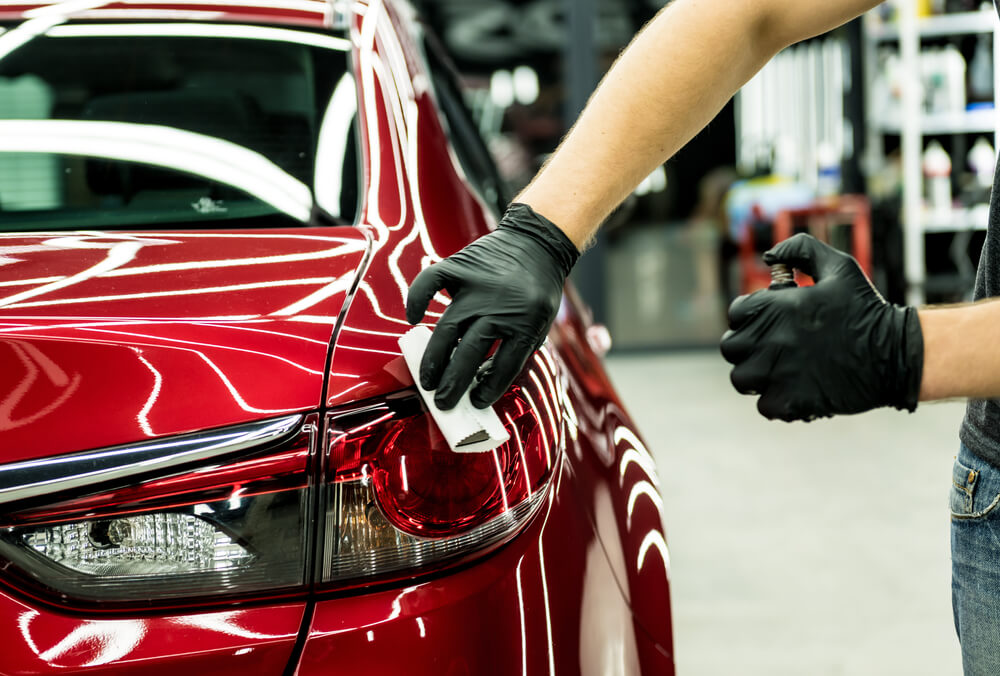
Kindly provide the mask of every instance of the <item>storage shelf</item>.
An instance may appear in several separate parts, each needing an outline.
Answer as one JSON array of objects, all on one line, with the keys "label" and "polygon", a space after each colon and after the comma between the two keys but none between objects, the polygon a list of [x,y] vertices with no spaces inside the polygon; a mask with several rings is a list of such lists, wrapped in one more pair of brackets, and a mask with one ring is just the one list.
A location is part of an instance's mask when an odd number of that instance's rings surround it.
[{"label": "storage shelf", "polygon": [[[984,109],[958,113],[932,114],[926,114],[921,117],[921,132],[924,136],[935,135],[977,133],[993,135],[997,127],[997,115],[995,109]],[[879,127],[883,133],[899,135],[901,130],[899,122],[887,121],[880,124]]]},{"label": "storage shelf", "polygon": [[927,233],[939,233],[963,231],[967,230],[974,231],[985,231],[988,225],[989,215],[989,205],[982,204],[969,208],[954,209],[949,216],[943,217],[931,211],[925,211],[922,218],[923,230]]},{"label": "storage shelf", "polygon": [[[918,21],[918,30],[921,38],[947,37],[947,36],[993,32],[997,20],[997,16],[993,9],[970,12],[965,12],[939,15],[923,18]],[[880,41],[893,41],[899,39],[899,29],[896,23],[876,24],[871,27],[871,38]]]}]

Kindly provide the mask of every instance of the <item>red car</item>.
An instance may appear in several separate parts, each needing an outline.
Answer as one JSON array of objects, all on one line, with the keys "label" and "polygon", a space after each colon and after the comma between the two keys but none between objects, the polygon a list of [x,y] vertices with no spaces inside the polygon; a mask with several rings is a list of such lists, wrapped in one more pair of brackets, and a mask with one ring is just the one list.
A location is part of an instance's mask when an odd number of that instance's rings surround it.
[{"label": "red car", "polygon": [[[12,2],[0,1],[0,512],[0,674],[262,674],[480,675],[673,674],[668,569],[655,467],[589,343],[597,334],[570,288],[547,342],[496,408],[511,440],[491,453],[452,453],[423,406],[398,349],[408,284],[420,270],[494,228],[506,196],[443,54],[404,1],[228,0]],[[448,298],[438,297],[429,317],[440,315]]]}]

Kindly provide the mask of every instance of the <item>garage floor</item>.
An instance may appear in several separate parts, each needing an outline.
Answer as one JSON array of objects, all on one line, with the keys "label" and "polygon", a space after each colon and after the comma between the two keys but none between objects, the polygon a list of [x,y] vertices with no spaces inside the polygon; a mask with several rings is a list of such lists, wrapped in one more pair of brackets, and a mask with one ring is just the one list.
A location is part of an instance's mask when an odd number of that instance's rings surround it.
[{"label": "garage floor", "polygon": [[661,474],[667,534],[671,551],[675,645],[679,676],[846,676],[948,676],[961,674],[960,655],[951,620],[948,493],[963,405],[956,403],[925,405],[914,415],[889,411],[805,424],[770,423],[757,415],[754,399],[737,395],[728,382],[728,365],[713,351],[661,355],[620,356],[609,359],[609,371],[656,457]]}]

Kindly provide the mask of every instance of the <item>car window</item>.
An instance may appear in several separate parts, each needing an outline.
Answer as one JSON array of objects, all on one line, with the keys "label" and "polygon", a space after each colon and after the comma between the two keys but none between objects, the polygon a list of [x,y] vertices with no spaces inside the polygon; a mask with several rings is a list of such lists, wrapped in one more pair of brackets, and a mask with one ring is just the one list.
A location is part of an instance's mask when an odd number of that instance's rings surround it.
[{"label": "car window", "polygon": [[449,135],[463,169],[469,181],[488,205],[496,210],[497,216],[505,210],[509,201],[508,191],[466,105],[458,79],[439,45],[430,38],[425,44],[434,89],[447,124]]},{"label": "car window", "polygon": [[221,227],[270,226],[313,221],[317,205],[334,219],[353,220],[357,209],[359,176],[355,132],[356,100],[345,41],[308,31],[219,24],[200,30],[198,24],[70,24],[55,27],[0,58],[0,231],[148,226],[189,228],[213,223]]}]

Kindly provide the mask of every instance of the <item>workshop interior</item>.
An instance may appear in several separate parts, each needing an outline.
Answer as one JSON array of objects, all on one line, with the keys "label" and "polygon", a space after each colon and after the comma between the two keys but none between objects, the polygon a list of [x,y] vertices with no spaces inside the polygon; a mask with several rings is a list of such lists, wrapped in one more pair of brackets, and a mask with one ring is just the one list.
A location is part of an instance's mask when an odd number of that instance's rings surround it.
[{"label": "workshop interior", "polygon": [[[976,267],[985,234],[995,155],[995,53],[993,7],[970,0],[887,2],[835,32],[789,47],[768,64],[691,144],[647,178],[607,224],[575,281],[593,310],[611,328],[616,350],[675,348],[714,343],[724,328],[725,308],[733,298],[766,287],[769,279],[759,254],[794,232],[808,232],[855,256],[888,300],[898,303],[950,303],[971,299]],[[637,0],[509,1],[424,0],[425,11],[465,76],[471,107],[515,194],[556,147],[598,80],[636,32],[664,3]]]}]

